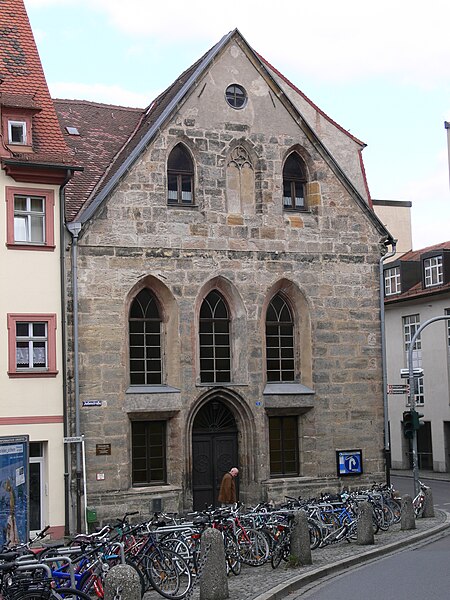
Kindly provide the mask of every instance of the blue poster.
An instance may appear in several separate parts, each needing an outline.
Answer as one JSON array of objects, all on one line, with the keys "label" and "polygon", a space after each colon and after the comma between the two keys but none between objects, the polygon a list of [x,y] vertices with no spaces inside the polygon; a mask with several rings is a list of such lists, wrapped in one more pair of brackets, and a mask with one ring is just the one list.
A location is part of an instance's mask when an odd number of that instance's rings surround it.
[{"label": "blue poster", "polygon": [[12,546],[28,541],[29,534],[28,529],[28,436],[13,436],[9,437],[0,437],[0,544]]},{"label": "blue poster", "polygon": [[345,450],[343,451],[336,451],[337,468],[337,472],[338,476],[349,475],[359,475],[363,473],[362,464],[362,450]]}]

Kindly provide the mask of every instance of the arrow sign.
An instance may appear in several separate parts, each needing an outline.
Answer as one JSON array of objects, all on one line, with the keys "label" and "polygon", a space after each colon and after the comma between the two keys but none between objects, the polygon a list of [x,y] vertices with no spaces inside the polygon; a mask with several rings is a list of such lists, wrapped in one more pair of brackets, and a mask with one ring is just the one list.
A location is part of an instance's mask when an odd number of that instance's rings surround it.
[{"label": "arrow sign", "polygon": [[410,390],[410,385],[408,384],[388,384],[387,394],[396,395],[409,394]]}]

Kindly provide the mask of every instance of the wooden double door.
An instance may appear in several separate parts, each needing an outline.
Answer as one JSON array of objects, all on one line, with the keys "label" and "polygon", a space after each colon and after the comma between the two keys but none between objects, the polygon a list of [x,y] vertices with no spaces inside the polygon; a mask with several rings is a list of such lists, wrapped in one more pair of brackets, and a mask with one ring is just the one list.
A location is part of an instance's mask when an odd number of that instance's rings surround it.
[{"label": "wooden double door", "polygon": [[236,422],[231,412],[221,401],[213,400],[200,410],[194,421],[192,440],[193,458],[193,510],[201,510],[208,506],[218,506],[218,496],[221,480],[225,472],[229,471],[231,467],[238,466],[238,440]]}]

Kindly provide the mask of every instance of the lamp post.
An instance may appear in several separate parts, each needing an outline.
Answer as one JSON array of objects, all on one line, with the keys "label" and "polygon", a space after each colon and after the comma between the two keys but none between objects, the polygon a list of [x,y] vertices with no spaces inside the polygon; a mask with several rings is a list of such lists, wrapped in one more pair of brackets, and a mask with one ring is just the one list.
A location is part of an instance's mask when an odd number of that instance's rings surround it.
[{"label": "lamp post", "polygon": [[[413,359],[413,350],[417,339],[424,328],[434,322],[442,320],[450,320],[450,315],[445,315],[443,316],[434,317],[428,320],[417,329],[412,338],[408,350],[408,364],[410,388],[409,393],[409,404],[411,413],[415,413],[415,393]],[[419,492],[419,475],[417,455],[417,428],[414,427],[412,439],[412,454],[413,470],[414,490],[416,496]]]}]

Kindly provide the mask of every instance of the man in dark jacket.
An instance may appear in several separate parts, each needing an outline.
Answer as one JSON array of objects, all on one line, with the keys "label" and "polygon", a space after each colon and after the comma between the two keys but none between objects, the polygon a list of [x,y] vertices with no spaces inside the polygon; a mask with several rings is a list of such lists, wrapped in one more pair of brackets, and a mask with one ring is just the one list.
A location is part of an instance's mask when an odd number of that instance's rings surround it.
[{"label": "man in dark jacket", "polygon": [[237,468],[233,466],[229,472],[225,473],[222,479],[218,499],[222,504],[232,504],[236,503],[237,499],[236,495],[235,478],[239,472]]}]

